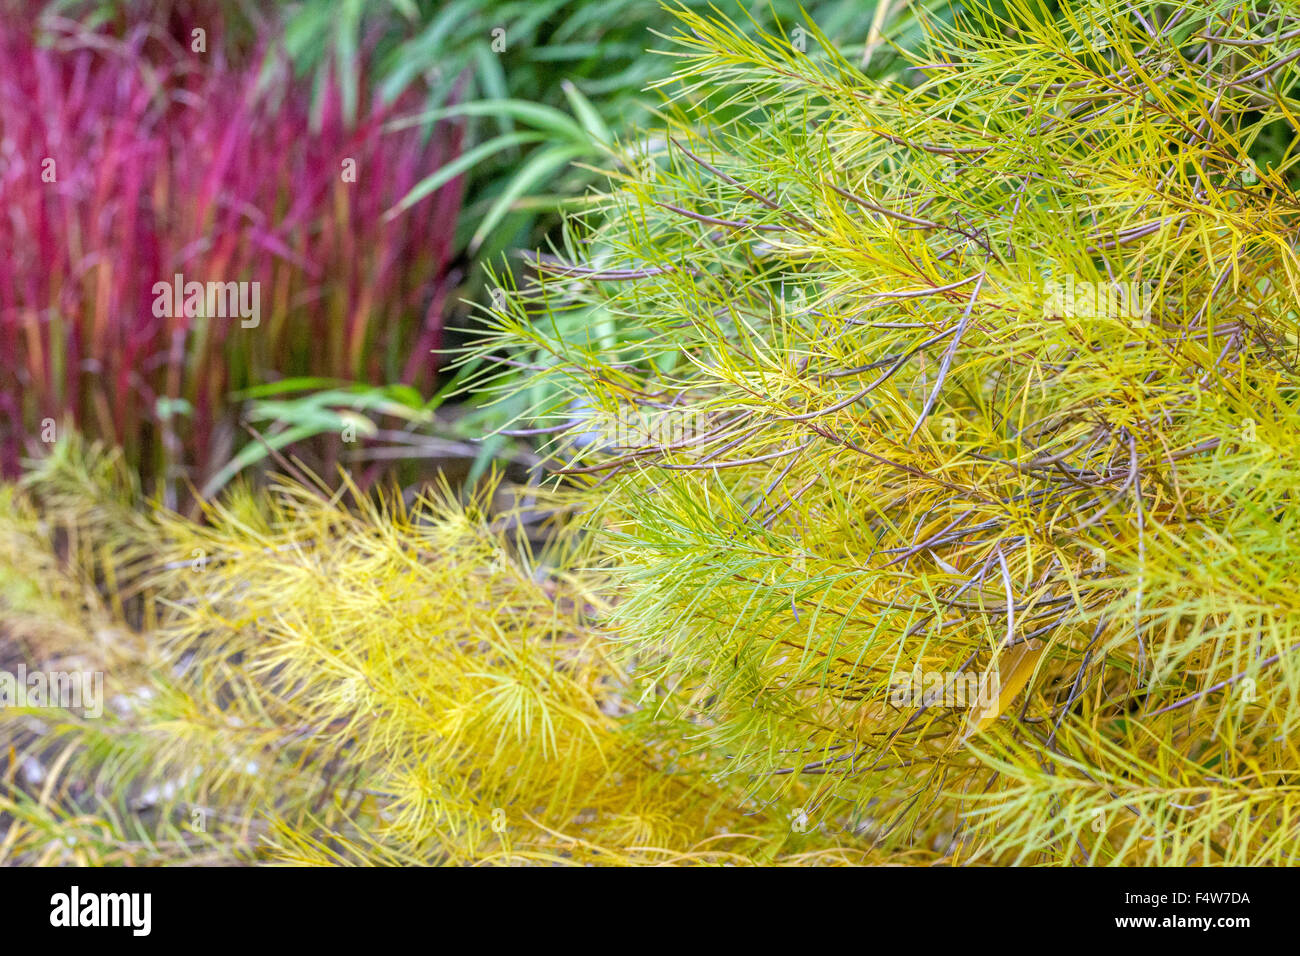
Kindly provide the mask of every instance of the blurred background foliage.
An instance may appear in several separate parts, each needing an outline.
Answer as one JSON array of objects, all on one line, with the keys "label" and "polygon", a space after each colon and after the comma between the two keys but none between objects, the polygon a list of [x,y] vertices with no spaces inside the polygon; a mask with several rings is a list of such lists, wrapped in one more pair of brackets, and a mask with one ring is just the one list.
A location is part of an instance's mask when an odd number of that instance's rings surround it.
[{"label": "blurred background foliage", "polygon": [[[46,9],[90,26],[115,30],[146,20],[181,37],[200,26],[219,36],[229,56],[245,55],[258,38],[277,36],[298,77],[308,79],[313,91],[313,125],[319,129],[329,89],[338,84],[345,121],[355,121],[363,107],[367,85],[388,105],[417,90],[431,110],[459,102],[458,114],[470,116],[469,139],[481,152],[460,167],[467,173],[469,200],[458,233],[457,249],[479,251],[487,258],[511,248],[530,247],[555,221],[553,214],[594,181],[588,172],[563,167],[559,146],[591,158],[612,140],[637,135],[659,99],[646,88],[670,73],[673,63],[658,35],[671,21],[671,9],[708,10],[707,0],[664,3],[659,0],[353,0],[313,0],[276,6],[240,0],[146,3],[135,0],[51,0]],[[911,49],[920,41],[921,27],[902,0],[817,0],[804,4],[786,0],[731,4],[725,12],[760,29],[809,30],[810,21],[855,61],[881,74],[899,65],[897,54],[882,38]],[[950,7],[949,0],[931,0],[914,8],[940,14]]]},{"label": "blurred background foliage", "polygon": [[[12,5],[0,20],[0,141],[7,158],[0,171],[7,213],[0,221],[0,323],[3,420],[0,429],[4,471],[13,477],[24,452],[38,451],[51,434],[73,425],[118,445],[168,506],[185,503],[188,482],[204,487],[248,438],[235,419],[231,393],[291,376],[404,385],[428,393],[436,382],[429,351],[437,347],[459,281],[451,240],[463,184],[451,181],[398,222],[385,214],[427,171],[459,156],[464,129],[450,122],[431,130],[385,131],[385,122],[416,105],[408,98],[383,106],[374,101],[349,125],[337,83],[326,87],[317,129],[309,121],[311,91],[268,46],[252,51],[245,65],[139,21],[117,36],[52,16],[40,21],[40,37]],[[246,284],[247,317],[205,301],[190,315],[181,303],[157,303],[156,284],[172,285],[181,282]]]},{"label": "blurred background foliage", "polygon": [[[4,389],[3,467],[14,476],[22,456],[42,453],[41,424],[51,419],[121,446],[151,491],[195,514],[192,489],[212,494],[240,470],[292,454],[324,474],[363,458],[362,486],[390,472],[407,485],[431,473],[430,456],[459,477],[477,480],[494,460],[527,459],[527,449],[500,431],[523,412],[524,399],[489,406],[462,392],[444,366],[490,301],[491,281],[514,286],[532,276],[521,253],[556,241],[562,212],[586,207],[593,186],[653,159],[667,144],[645,134],[666,98],[654,87],[675,65],[658,33],[673,20],[668,6],[651,0],[452,0],[319,0],[282,4],[232,0],[8,0],[5,32],[12,55],[41,58],[52,81],[39,101],[12,79],[1,128],[6,140],[82,138],[112,160],[139,153],[162,155],[160,167],[89,179],[49,195],[28,176],[28,213],[12,222],[11,244],[30,251],[2,305],[4,367],[18,386]],[[797,47],[808,43],[812,24],[873,76],[902,69],[894,44],[913,49],[922,37],[916,11],[948,18],[948,0],[913,6],[891,0],[737,3],[727,11],[746,30],[783,28]],[[199,280],[262,281],[267,334],[208,317],[201,335],[179,323],[146,332],[151,284],[183,269]],[[109,138],[114,103],[76,98],[78,70],[94,69],[100,88],[131,82],[137,114]],[[56,290],[23,288],[43,260],[69,278]],[[336,176],[342,155],[359,159],[358,184],[343,189]],[[183,145],[234,140],[240,161]],[[283,161],[297,152],[313,165],[317,187]],[[275,417],[260,416],[259,387],[276,391]],[[119,261],[111,250],[144,244],[155,253]],[[88,255],[112,262],[111,277],[84,266]],[[235,252],[196,257],[193,250],[224,242]],[[570,317],[576,330],[602,320],[585,312]],[[201,215],[211,206],[235,211],[223,221]],[[256,115],[275,133],[239,124]],[[146,236],[121,234],[122,222],[147,230]],[[704,0],[687,0],[684,9],[706,10]],[[71,366],[50,367],[60,353]]]}]

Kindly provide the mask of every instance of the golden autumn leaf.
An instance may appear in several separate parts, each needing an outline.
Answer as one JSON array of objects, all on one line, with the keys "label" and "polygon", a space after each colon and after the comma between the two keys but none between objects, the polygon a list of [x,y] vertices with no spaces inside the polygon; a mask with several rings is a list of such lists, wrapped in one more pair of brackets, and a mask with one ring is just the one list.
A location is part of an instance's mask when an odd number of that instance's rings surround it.
[{"label": "golden autumn leaf", "polygon": [[[1046,647],[1042,641],[1031,640],[1004,650],[981,678],[981,692],[987,688],[996,693],[996,700],[988,701],[982,699],[975,702],[970,711],[963,739],[987,728],[996,720],[1017,696],[1027,683]],[[989,679],[995,665],[997,669],[996,681]]]}]

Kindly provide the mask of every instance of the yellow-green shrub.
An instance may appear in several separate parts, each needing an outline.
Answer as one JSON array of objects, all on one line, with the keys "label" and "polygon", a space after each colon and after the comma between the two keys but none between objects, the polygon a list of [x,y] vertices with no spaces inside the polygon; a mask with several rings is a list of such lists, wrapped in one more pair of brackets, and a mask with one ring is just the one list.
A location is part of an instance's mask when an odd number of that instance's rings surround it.
[{"label": "yellow-green shrub", "polygon": [[[1057,863],[1288,863],[1300,838],[1297,549],[1294,489],[1300,477],[1295,167],[1297,44],[1282,8],[1232,4],[1103,3],[1054,17],[1029,0],[977,4],[902,76],[875,82],[828,47],[805,55],[782,35],[749,39],[725,20],[688,14],[665,147],[572,229],[562,255],[539,263],[541,281],[500,309],[479,357],[510,344],[559,398],[537,406],[531,428],[556,428],[554,446],[582,481],[619,589],[616,617],[629,659],[650,675],[675,675],[678,707],[699,720],[699,747],[717,750],[762,801],[810,784],[816,820],[870,819],[885,850],[952,849],[952,859]],[[902,706],[895,695],[913,672],[1000,680],[995,712],[979,720],[969,700]],[[554,317],[578,308],[593,316],[592,334],[560,336]],[[659,435],[618,440],[638,414],[666,423]],[[708,108],[725,97],[741,116],[723,123]]]},{"label": "yellow-green shrub", "polygon": [[[1299,45],[1276,14],[1243,7],[1138,3],[1054,19],[1021,0],[937,35],[918,72],[873,82],[828,49],[805,54],[779,35],[750,40],[723,21],[685,14],[684,62],[665,150],[614,189],[532,289],[505,304],[479,356],[506,347],[535,370],[536,425],[554,428],[573,465],[549,505],[560,513],[547,550],[534,556],[510,519],[436,495],[409,509],[282,486],[267,497],[237,491],[197,526],[126,503],[132,490],[104,460],[61,450],[14,499],[1,582],[30,560],[49,581],[19,593],[28,623],[49,609],[85,633],[58,643],[99,658],[122,692],[151,688],[122,718],[101,722],[0,717],[0,735],[16,748],[0,810],[12,819],[0,848],[6,859],[162,860],[208,854],[295,861],[1289,863],[1300,836],[1295,510],[1297,305],[1293,163]],[[995,706],[898,698],[913,673],[998,677]],[[1150,281],[1152,309],[1078,308],[1047,285]],[[641,412],[697,431],[636,438]],[[28,753],[48,764],[44,786],[20,785],[16,769]],[[699,105],[704,97],[741,107],[725,124]],[[154,815],[142,822],[131,801],[158,786]],[[591,334],[553,320],[584,309]],[[211,809],[212,825],[195,834],[193,809]]]}]

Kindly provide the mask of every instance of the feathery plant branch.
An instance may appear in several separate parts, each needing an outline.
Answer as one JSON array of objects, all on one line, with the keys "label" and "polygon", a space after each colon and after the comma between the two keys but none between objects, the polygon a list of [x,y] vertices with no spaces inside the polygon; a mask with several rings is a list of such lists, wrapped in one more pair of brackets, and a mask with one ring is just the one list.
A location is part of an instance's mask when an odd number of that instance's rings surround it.
[{"label": "feathery plant branch", "polygon": [[[30,475],[25,489],[4,492],[14,511],[0,539],[0,581],[24,572],[44,592],[4,611],[10,633],[0,636],[0,652],[18,646],[31,667],[102,673],[109,702],[102,715],[63,709],[0,708],[0,751],[9,754],[0,783],[0,861],[104,864],[221,861],[319,863],[522,863],[857,862],[873,858],[869,847],[851,834],[795,833],[780,810],[742,805],[741,795],[710,779],[711,760],[682,752],[683,725],[635,707],[641,682],[611,660],[598,573],[572,570],[591,563],[584,538],[558,528],[546,550],[536,551],[507,520],[487,516],[492,487],[462,506],[445,487],[411,506],[361,495],[353,486],[333,495],[286,483],[268,495],[237,485],[196,524],[133,499],[117,459],[71,440]],[[111,566],[120,574],[112,590],[142,597],[138,629],[98,601],[77,606]],[[113,554],[148,547],[153,559],[117,567]],[[61,550],[59,537],[76,534],[99,547]],[[133,524],[116,520],[122,507],[137,514]]]}]

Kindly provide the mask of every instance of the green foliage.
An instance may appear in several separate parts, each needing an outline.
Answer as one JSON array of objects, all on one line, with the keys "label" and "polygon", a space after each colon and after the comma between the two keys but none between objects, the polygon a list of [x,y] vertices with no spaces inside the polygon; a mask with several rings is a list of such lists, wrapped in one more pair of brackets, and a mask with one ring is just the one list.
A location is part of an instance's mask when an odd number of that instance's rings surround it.
[{"label": "green foliage", "polygon": [[[213,60],[247,70],[256,90],[278,89],[277,58],[260,52],[284,52],[309,95],[310,134],[298,142],[313,142],[327,132],[400,107],[401,117],[385,127],[394,144],[432,133],[440,117],[466,123],[464,151],[449,151],[437,162],[404,166],[415,178],[393,182],[397,194],[376,199],[383,229],[409,236],[428,235],[430,214],[437,231],[447,230],[449,244],[433,243],[441,255],[450,252],[500,267],[504,255],[541,241],[556,223],[556,210],[584,205],[586,191],[608,171],[624,172],[661,148],[642,135],[660,96],[648,87],[668,74],[673,61],[655,50],[666,46],[657,32],[670,19],[659,0],[458,0],[389,0],[373,3],[314,0],[285,5],[216,1],[146,3],[135,0],[47,0],[42,25],[56,35],[76,26],[120,37],[146,30],[171,46],[187,47],[193,29],[205,29]],[[346,372],[351,381],[428,381],[415,374],[434,367],[428,349],[439,346],[443,318],[458,312],[460,300],[482,299],[483,268],[447,270],[433,296],[421,335],[413,314],[368,322],[364,310],[344,315],[334,298],[306,297],[335,319],[331,333],[314,328],[312,337],[344,355],[331,369],[280,369],[284,374]],[[897,70],[901,62],[890,44],[916,45],[922,32],[903,2],[822,0],[803,7],[791,0],[746,5],[757,26],[781,21],[801,45],[813,19],[877,74]],[[219,459],[191,470],[194,483],[212,493],[232,474],[269,456],[263,443],[245,444],[243,431],[221,427],[211,439],[206,431],[227,397],[215,381],[202,394],[160,395],[154,414],[167,426],[166,442],[178,428],[195,431],[195,444]],[[322,460],[321,472],[330,475],[341,451],[292,417],[281,422],[277,449],[316,434],[307,451]],[[364,368],[356,347],[365,335],[343,334],[343,327],[388,330],[392,343],[408,347],[409,362],[395,366],[392,346],[383,357],[367,342]],[[293,296],[275,303],[272,327],[281,353],[299,322],[279,316]],[[450,216],[444,200],[464,182],[466,207]],[[272,371],[260,353],[257,361],[230,364],[237,373]],[[179,465],[164,459],[171,445],[159,443],[157,469],[178,473]],[[244,374],[228,383],[231,389],[251,385]],[[706,10],[706,0],[688,0],[687,9]],[[930,0],[926,6],[946,11],[948,0]],[[378,303],[361,297],[361,305],[377,311]],[[270,161],[279,162],[277,151],[261,151]],[[519,409],[498,410],[506,420]]]},{"label": "green foliage", "polygon": [[[594,162],[614,140],[633,139],[657,101],[643,92],[671,70],[671,59],[659,54],[658,34],[672,6],[656,0],[530,0],[394,0],[370,4],[312,0],[296,5],[286,16],[286,51],[301,72],[339,77],[345,88],[358,84],[360,49],[374,49],[373,80],[385,101],[415,87],[426,91],[433,111],[457,101],[456,115],[476,117],[470,132],[475,159],[462,165],[470,178],[470,201],[460,238],[469,251],[490,259],[553,224],[553,212],[573,203],[597,178],[572,161]],[[892,49],[880,40],[881,30],[904,43],[917,41],[922,31],[907,18],[905,3],[820,0],[802,6],[790,0],[746,5],[757,23],[819,24],[825,33],[855,46],[855,57],[871,49],[873,69],[885,70],[898,63]],[[439,169],[407,197],[410,201],[449,173]],[[687,10],[707,11],[707,0],[684,0]],[[947,0],[936,0],[935,9],[948,7]]]},{"label": "green foliage", "polygon": [[[633,137],[658,100],[643,93],[670,72],[672,61],[659,53],[659,36],[676,4],[653,0],[402,0],[309,0],[283,5],[207,0],[197,3],[145,3],[138,0],[47,0],[45,10],[98,28],[148,18],[187,37],[191,27],[204,26],[230,55],[240,57],[255,43],[254,33],[283,36],[282,47],[298,74],[311,82],[316,123],[325,113],[332,88],[338,86],[344,118],[355,121],[369,89],[386,105],[418,90],[431,111],[457,103],[474,119],[470,133],[476,159],[457,167],[468,174],[470,201],[456,246],[489,259],[537,237],[554,223],[554,212],[576,201],[597,178],[571,161],[598,158],[609,137]],[[898,67],[899,60],[887,40],[913,46],[923,35],[902,0],[819,0],[803,4],[790,0],[733,4],[759,23],[806,27],[811,20],[875,72]],[[685,9],[708,11],[710,0],[681,0]],[[945,11],[950,0],[928,0],[926,7]],[[431,169],[428,179],[452,174]],[[408,200],[433,187],[413,189]],[[579,150],[573,150],[576,119]],[[521,118],[521,104],[532,114]]]}]

